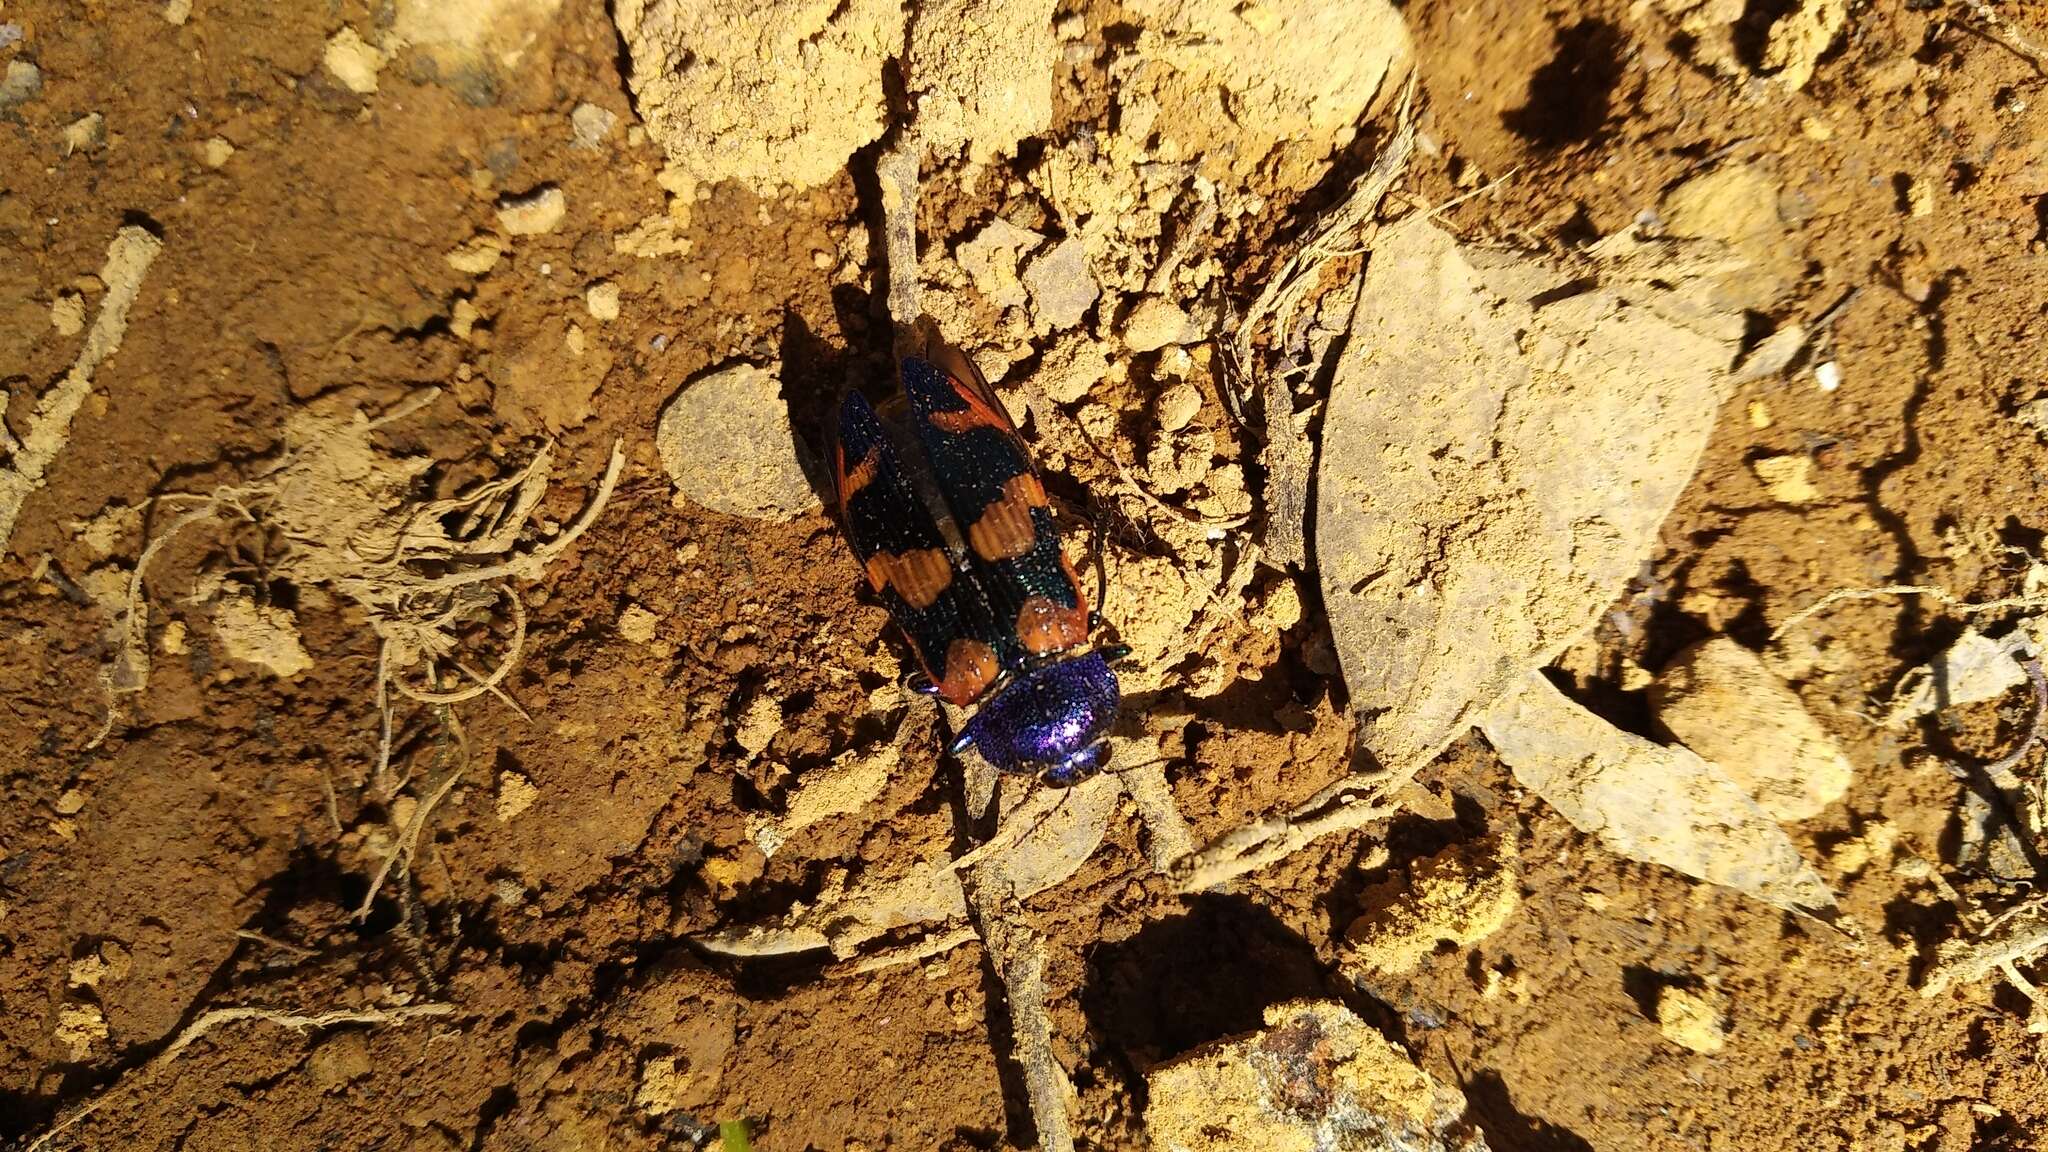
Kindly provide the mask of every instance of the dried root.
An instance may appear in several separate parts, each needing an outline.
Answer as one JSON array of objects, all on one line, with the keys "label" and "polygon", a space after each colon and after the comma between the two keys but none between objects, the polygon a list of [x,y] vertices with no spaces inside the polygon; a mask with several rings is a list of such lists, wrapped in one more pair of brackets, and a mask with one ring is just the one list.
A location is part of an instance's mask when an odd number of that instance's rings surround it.
[{"label": "dried root", "polygon": [[[90,390],[92,376],[99,364],[119,348],[126,330],[128,316],[144,276],[162,246],[160,241],[143,227],[131,226],[120,229],[111,244],[99,277],[108,287],[98,314],[73,365],[63,378],[38,400],[21,439],[16,441],[0,421],[0,451],[10,458],[0,469],[0,550],[4,552],[26,497],[42,486],[46,472],[69,441],[71,423]],[[0,417],[5,415],[8,396],[0,391]]]},{"label": "dried root", "polygon": [[1936,960],[1920,990],[1924,997],[1934,997],[1956,984],[1972,984],[2001,975],[2033,1003],[2027,1027],[2032,1033],[2048,1033],[2048,996],[2018,970],[2048,953],[2048,896],[2036,894],[1968,936],[1945,942],[1937,949]]},{"label": "dried root", "polygon": [[174,1038],[171,1043],[144,1064],[124,1076],[28,1144],[24,1152],[42,1152],[51,1142],[123,1093],[134,1089],[177,1059],[184,1050],[220,1027],[253,1019],[297,1031],[320,1030],[348,1024],[372,1026],[398,1026],[418,1019],[451,1015],[456,1007],[445,1003],[428,1003],[383,1009],[337,1010],[308,1016],[259,1007],[236,1007],[208,1010]]},{"label": "dried root", "polygon": [[2048,609],[2048,595],[2026,595],[1972,603],[1963,600],[1941,587],[1928,585],[1894,585],[1878,587],[1837,589],[1826,594],[1813,604],[1793,615],[1772,631],[1773,641],[1781,638],[1793,629],[1840,603],[1898,596],[1923,595],[1940,602],[1947,610],[1960,615],[1970,615],[2019,609]]},{"label": "dried root", "polygon": [[[114,684],[122,693],[140,692],[148,682],[146,575],[161,550],[190,527],[206,521],[230,520],[256,525],[284,540],[287,549],[271,572],[298,585],[329,587],[361,605],[380,642],[377,700],[381,720],[376,783],[386,785],[392,736],[391,691],[425,704],[452,705],[489,693],[519,710],[499,686],[519,662],[526,633],[526,612],[510,581],[537,579],[566,548],[587,531],[612,495],[624,465],[623,445],[616,441],[596,492],[573,523],[542,544],[520,547],[548,483],[553,453],[546,447],[519,470],[449,499],[414,502],[410,491],[432,462],[429,458],[392,456],[371,443],[371,434],[422,409],[439,395],[438,389],[423,389],[374,420],[353,409],[338,414],[308,409],[295,414],[286,426],[287,448],[266,474],[253,481],[200,494],[171,494],[164,501],[197,501],[148,542],[131,577]],[[495,619],[502,601],[511,632],[504,654],[488,672],[476,670],[457,656],[466,628]]]}]

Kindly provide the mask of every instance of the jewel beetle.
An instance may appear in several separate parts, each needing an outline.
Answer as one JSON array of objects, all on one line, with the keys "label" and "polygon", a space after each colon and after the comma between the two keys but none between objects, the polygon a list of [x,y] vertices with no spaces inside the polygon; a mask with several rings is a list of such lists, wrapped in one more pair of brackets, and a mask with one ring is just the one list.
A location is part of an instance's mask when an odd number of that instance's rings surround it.
[{"label": "jewel beetle", "polygon": [[1099,772],[1108,762],[1107,737],[1121,702],[1114,662],[1128,650],[1090,646],[1094,617],[1061,541],[1046,492],[1015,423],[968,357],[934,337],[898,363],[900,390],[878,409],[857,389],[847,391],[840,407],[834,456],[836,497],[843,530],[872,590],[883,600],[918,661],[918,688],[973,712],[952,741],[955,753],[972,745],[998,771],[1034,775],[1049,785],[1068,786]]}]

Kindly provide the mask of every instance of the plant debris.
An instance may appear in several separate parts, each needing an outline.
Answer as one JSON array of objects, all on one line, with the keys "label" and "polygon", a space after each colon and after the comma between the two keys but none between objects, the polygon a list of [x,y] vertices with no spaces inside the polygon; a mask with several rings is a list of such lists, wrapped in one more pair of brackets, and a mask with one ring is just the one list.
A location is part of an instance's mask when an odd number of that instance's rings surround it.
[{"label": "plant debris", "polygon": [[1541,674],[1533,674],[1481,722],[1482,730],[1519,779],[1573,824],[1624,857],[1660,864],[1832,925],[1839,919],[1833,894],[1767,812],[1722,769],[1681,747],[1659,745],[1617,729],[1565,697]]}]

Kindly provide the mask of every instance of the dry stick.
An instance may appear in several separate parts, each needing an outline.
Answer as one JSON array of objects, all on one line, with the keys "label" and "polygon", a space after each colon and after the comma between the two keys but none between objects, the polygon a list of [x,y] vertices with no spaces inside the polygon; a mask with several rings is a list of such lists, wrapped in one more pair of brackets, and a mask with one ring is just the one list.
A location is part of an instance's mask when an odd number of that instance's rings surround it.
[{"label": "dry stick", "polygon": [[1192,830],[1175,803],[1163,770],[1164,760],[1155,760],[1149,763],[1119,770],[1118,774],[1127,795],[1132,799],[1147,833],[1146,852],[1154,871],[1169,874],[1178,861],[1195,852]]},{"label": "dry stick", "polygon": [[1967,615],[2024,608],[2048,608],[2048,595],[2019,596],[1974,603],[1964,601],[1941,587],[1927,585],[1893,585],[1884,587],[1835,589],[1813,604],[1790,617],[1771,632],[1771,639],[1775,641],[1797,626],[1839,603],[1846,601],[1858,601],[1891,596],[1924,595],[1936,600],[1949,610],[1961,615]]},{"label": "dry stick", "polygon": [[1201,892],[1274,863],[1327,835],[1352,830],[1397,814],[1401,806],[1390,801],[1356,800],[1317,814],[1264,821],[1235,830],[1174,865],[1176,889],[1183,892]]},{"label": "dry stick", "polygon": [[111,242],[99,277],[108,287],[99,312],[74,363],[61,380],[38,400],[21,441],[14,443],[9,466],[0,469],[0,551],[4,551],[26,498],[43,485],[47,470],[68,442],[71,422],[90,390],[92,376],[98,366],[118,349],[125,334],[129,313],[147,269],[161,249],[161,242],[142,227],[122,227]]},{"label": "dry stick", "polygon": [[119,1089],[151,1076],[176,1059],[185,1049],[218,1027],[246,1020],[258,1020],[302,1032],[311,1029],[324,1029],[344,1024],[399,1025],[419,1018],[445,1016],[456,1011],[453,1004],[431,1003],[383,1009],[339,1010],[308,1016],[255,1007],[238,1007],[209,1010],[183,1031],[165,1049],[138,1068],[120,1077],[115,1083],[31,1142],[23,1152],[40,1152],[54,1139],[112,1100]]},{"label": "dry stick", "polygon": [[1971,12],[1987,26],[1989,37],[2029,62],[2041,74],[2048,75],[2048,53],[2005,21],[1983,0],[1963,0]]},{"label": "dry stick", "polygon": [[825,974],[827,979],[867,974],[931,958],[978,939],[977,929],[971,925],[962,925],[946,932],[891,949],[882,950],[830,967]]},{"label": "dry stick", "polygon": [[1074,1142],[1066,1102],[1073,1089],[1051,1046],[1052,1028],[1046,1005],[1044,945],[1037,934],[1014,918],[1015,894],[1002,858],[998,857],[969,870],[963,878],[970,911],[990,960],[1007,993],[1014,1057],[1022,1069],[1040,1152],[1073,1152]]}]

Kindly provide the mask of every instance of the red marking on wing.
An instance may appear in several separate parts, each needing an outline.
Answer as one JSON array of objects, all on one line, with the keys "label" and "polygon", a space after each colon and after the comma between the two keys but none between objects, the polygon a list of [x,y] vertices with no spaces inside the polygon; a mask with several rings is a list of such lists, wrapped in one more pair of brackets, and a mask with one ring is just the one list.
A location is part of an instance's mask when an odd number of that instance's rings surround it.
[{"label": "red marking on wing", "polygon": [[[989,645],[979,640],[964,637],[954,639],[948,647],[945,657],[946,668],[944,678],[933,678],[941,697],[957,706],[965,706],[974,702],[998,675],[999,666],[995,652]],[[927,675],[931,675],[933,670],[926,668]]]},{"label": "red marking on wing", "polygon": [[1088,637],[1087,613],[1084,607],[1065,608],[1044,596],[1032,596],[1025,599],[1019,610],[1016,626],[1018,639],[1028,653],[1042,656],[1064,651],[1085,643]]},{"label": "red marking on wing", "polygon": [[877,593],[892,586],[911,607],[919,610],[930,607],[952,582],[952,570],[946,554],[941,549],[915,549],[899,555],[879,551],[868,558],[866,569],[870,584]]},{"label": "red marking on wing", "polygon": [[929,422],[936,428],[950,434],[959,434],[979,428],[992,428],[1006,432],[1015,433],[1015,425],[1005,413],[975,388],[949,372],[948,380],[954,392],[967,406],[965,410],[951,411],[932,411]]},{"label": "red marking on wing", "polygon": [[1031,473],[1021,473],[1005,483],[1000,497],[991,503],[968,529],[968,540],[978,556],[987,561],[1016,558],[1030,551],[1036,540],[1036,529],[1031,514],[1032,509],[1048,506],[1047,496],[1040,482]]},{"label": "red marking on wing", "polygon": [[858,492],[873,480],[879,472],[881,457],[879,446],[871,446],[866,455],[850,470],[846,466],[844,446],[840,445],[837,450],[838,494],[842,508]]}]

